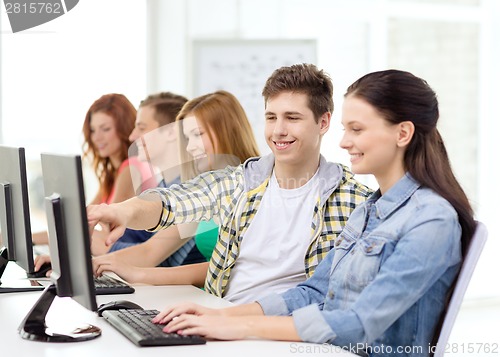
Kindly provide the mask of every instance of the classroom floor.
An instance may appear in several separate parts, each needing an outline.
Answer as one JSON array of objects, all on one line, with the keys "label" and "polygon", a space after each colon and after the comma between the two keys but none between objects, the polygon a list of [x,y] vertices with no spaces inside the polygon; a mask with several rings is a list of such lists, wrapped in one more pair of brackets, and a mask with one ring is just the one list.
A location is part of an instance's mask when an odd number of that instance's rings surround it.
[{"label": "classroom floor", "polygon": [[451,334],[447,351],[446,356],[476,356],[487,357],[500,356],[500,298],[493,298],[477,300],[464,301],[461,308]]}]

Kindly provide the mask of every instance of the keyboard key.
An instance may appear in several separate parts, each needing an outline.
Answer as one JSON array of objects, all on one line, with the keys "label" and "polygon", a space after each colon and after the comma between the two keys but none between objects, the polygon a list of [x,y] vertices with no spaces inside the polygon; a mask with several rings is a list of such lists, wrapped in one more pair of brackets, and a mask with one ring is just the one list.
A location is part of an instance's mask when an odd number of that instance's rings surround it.
[{"label": "keyboard key", "polygon": [[166,333],[161,330],[165,325],[151,323],[151,319],[156,316],[159,312],[158,310],[126,309],[120,310],[107,310],[103,312],[102,316],[114,327],[135,344],[139,346],[158,346],[181,345],[206,344],[206,340],[199,336],[190,336],[180,335],[176,333]]},{"label": "keyboard key", "polygon": [[120,294],[126,294],[133,293],[136,291],[133,287],[122,281],[113,277],[107,275],[103,275],[99,277],[94,277],[94,283],[97,295]]}]

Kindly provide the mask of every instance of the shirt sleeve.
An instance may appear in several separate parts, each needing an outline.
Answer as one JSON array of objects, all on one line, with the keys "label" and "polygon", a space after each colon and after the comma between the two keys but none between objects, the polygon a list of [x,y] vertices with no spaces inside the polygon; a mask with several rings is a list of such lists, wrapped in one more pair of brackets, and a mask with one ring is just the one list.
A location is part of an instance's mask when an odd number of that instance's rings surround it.
[{"label": "shirt sleeve", "polygon": [[147,231],[154,232],[174,224],[179,224],[193,222],[207,221],[213,219],[217,225],[220,221],[219,216],[231,212],[232,197],[236,196],[235,191],[240,187],[238,183],[242,181],[235,177],[242,174],[233,167],[229,167],[225,169],[207,172],[198,176],[193,179],[181,184],[176,184],[166,188],[157,188],[144,191],[140,196],[154,194],[159,196],[162,202],[162,213],[159,222],[157,226]]},{"label": "shirt sleeve", "polygon": [[120,242],[120,240],[118,240],[110,247],[109,252],[109,253],[112,252],[136,245],[141,243],[143,242]]},{"label": "shirt sleeve", "polygon": [[[333,248],[320,263],[312,276],[303,282],[281,294],[272,294],[265,298],[257,300],[263,309],[266,315],[284,315],[289,314],[296,309],[300,308],[313,303],[323,306],[323,303],[328,291],[329,279],[331,267],[335,252]],[[284,311],[280,305],[285,304],[287,307],[286,313],[281,313]]]}]

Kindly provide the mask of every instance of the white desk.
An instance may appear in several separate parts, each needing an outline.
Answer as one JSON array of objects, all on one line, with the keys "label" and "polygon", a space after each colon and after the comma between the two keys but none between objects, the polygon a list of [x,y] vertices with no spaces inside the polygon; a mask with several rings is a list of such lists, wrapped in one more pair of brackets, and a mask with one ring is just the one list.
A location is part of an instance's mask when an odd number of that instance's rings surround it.
[{"label": "white desk", "polygon": [[[305,355],[309,356],[322,355],[355,356],[334,346],[300,343],[257,340],[231,341],[208,341],[206,345],[154,347],[138,347],[131,342],[95,313],[87,310],[69,298],[60,298],[56,297],[46,318],[47,326],[52,327],[67,324],[74,326],[79,323],[89,323],[102,328],[102,335],[94,340],[71,343],[49,343],[30,341],[21,338],[17,330],[20,323],[41,294],[38,290],[37,292],[31,292],[0,294],[0,339],[2,350],[2,356],[7,356],[7,350],[12,356],[63,357],[97,357],[104,356],[108,357],[117,356],[123,357],[174,356],[229,356],[233,357],[254,356],[259,353],[265,353],[272,356],[297,355]],[[134,286],[136,290],[135,294],[117,295],[97,295],[97,305],[110,301],[123,299],[135,302],[147,309],[156,309],[161,310],[169,304],[185,301],[191,301],[210,307],[221,307],[230,306],[229,302],[218,298],[192,286]]]}]

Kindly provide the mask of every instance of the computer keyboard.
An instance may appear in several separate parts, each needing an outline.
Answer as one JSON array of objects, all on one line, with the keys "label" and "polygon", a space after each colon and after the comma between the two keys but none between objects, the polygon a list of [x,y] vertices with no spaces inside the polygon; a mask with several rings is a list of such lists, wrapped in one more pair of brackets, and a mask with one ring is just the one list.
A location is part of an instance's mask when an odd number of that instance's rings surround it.
[{"label": "computer keyboard", "polygon": [[186,345],[205,344],[206,340],[199,336],[194,336],[180,335],[176,333],[166,333],[161,330],[165,325],[151,323],[151,319],[160,312],[156,310],[130,309],[121,309],[119,310],[109,310],[103,311],[102,316],[113,326],[136,345],[141,346],[157,346]]},{"label": "computer keyboard", "polygon": [[96,295],[121,294],[128,294],[136,292],[133,287],[122,281],[113,277],[106,275],[102,275],[98,277],[94,277],[94,283],[96,291]]}]

